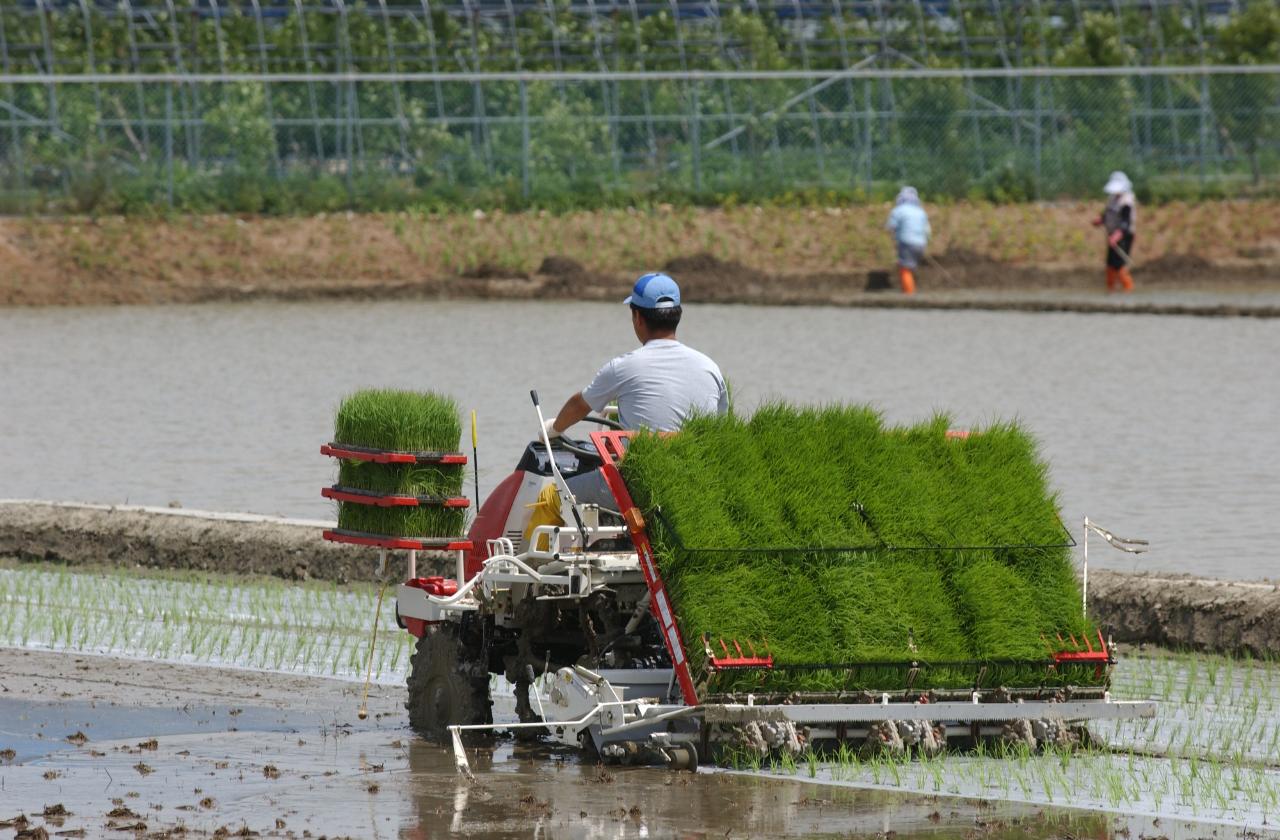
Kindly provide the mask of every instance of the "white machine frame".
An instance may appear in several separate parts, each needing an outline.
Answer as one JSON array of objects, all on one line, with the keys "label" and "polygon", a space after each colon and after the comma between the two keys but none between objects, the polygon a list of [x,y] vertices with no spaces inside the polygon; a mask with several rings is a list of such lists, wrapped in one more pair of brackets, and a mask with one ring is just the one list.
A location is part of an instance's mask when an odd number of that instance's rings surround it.
[{"label": "white machine frame", "polygon": [[[1030,719],[1070,724],[1089,720],[1147,718],[1156,715],[1155,701],[1114,701],[1107,692],[1099,699],[989,701],[975,690],[966,701],[906,702],[881,693],[879,702],[758,704],[749,695],[744,703],[684,704],[675,688],[673,669],[623,669],[595,671],[575,665],[547,675],[542,689],[533,695],[543,722],[460,725],[449,726],[459,772],[470,773],[461,736],[463,732],[527,729],[544,730],[561,743],[573,745],[588,737],[604,755],[618,754],[637,745],[664,755],[677,745],[696,744],[703,726],[757,722],[784,722],[806,728],[813,739],[865,736],[872,726],[885,721],[925,721],[945,724],[948,736],[998,736],[1008,721]],[[644,585],[636,552],[592,552],[589,546],[599,540],[627,535],[625,527],[602,526],[589,514],[582,529],[546,525],[535,528],[528,539],[530,549],[516,554],[512,541],[505,537],[488,541],[488,557],[478,574],[462,583],[454,594],[440,597],[402,583],[397,590],[399,614],[432,624],[452,620],[486,605],[500,624],[511,615],[514,604],[531,592],[536,599],[581,601],[598,590],[624,583]],[[638,624],[648,607],[647,596],[637,606],[633,624]],[[462,558],[459,554],[459,581],[463,581]],[[589,542],[585,551],[581,545],[583,533]]]}]

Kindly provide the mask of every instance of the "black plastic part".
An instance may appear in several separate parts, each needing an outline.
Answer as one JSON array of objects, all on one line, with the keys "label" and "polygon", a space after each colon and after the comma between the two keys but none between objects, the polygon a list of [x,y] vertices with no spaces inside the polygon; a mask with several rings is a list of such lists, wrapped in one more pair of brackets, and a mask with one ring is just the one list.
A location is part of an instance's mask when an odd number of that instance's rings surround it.
[{"label": "black plastic part", "polygon": [[[552,439],[552,449],[562,476],[568,478],[599,469],[603,462],[597,453],[589,453],[593,457],[588,457],[580,452],[569,450],[562,445],[560,439]],[[552,476],[545,444],[539,440],[530,442],[518,463],[516,469],[543,476]]]}]

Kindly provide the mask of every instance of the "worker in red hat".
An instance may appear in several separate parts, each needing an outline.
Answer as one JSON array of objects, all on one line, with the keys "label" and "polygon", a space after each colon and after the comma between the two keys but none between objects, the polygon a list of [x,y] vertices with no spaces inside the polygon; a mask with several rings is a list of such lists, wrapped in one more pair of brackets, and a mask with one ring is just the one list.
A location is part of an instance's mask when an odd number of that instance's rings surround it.
[{"label": "worker in red hat", "polygon": [[1123,171],[1114,171],[1110,176],[1104,188],[1107,198],[1107,202],[1101,215],[1094,219],[1093,224],[1104,228],[1107,237],[1106,270],[1107,291],[1133,291],[1134,283],[1129,270],[1132,258],[1136,217],[1136,199],[1133,192],[1133,184]]}]

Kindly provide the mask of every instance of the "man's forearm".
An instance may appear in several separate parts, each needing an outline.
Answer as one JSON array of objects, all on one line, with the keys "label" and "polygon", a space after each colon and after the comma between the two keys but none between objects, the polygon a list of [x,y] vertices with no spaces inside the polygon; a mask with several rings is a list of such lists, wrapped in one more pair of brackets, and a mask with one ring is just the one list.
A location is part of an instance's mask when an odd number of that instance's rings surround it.
[{"label": "man's forearm", "polygon": [[592,409],[580,392],[570,397],[558,413],[553,423],[553,428],[558,432],[563,432],[567,429],[587,416]]}]

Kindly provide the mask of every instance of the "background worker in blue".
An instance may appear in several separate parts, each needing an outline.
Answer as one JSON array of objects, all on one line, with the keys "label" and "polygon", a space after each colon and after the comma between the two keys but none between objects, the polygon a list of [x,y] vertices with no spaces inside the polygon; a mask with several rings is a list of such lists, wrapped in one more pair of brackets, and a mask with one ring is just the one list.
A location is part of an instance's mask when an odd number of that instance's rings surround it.
[{"label": "background worker in blue", "polygon": [[915,280],[914,273],[922,259],[931,233],[928,217],[921,204],[917,190],[910,186],[905,186],[900,190],[885,227],[892,232],[895,242],[900,280],[903,292],[909,295],[915,293]]}]

